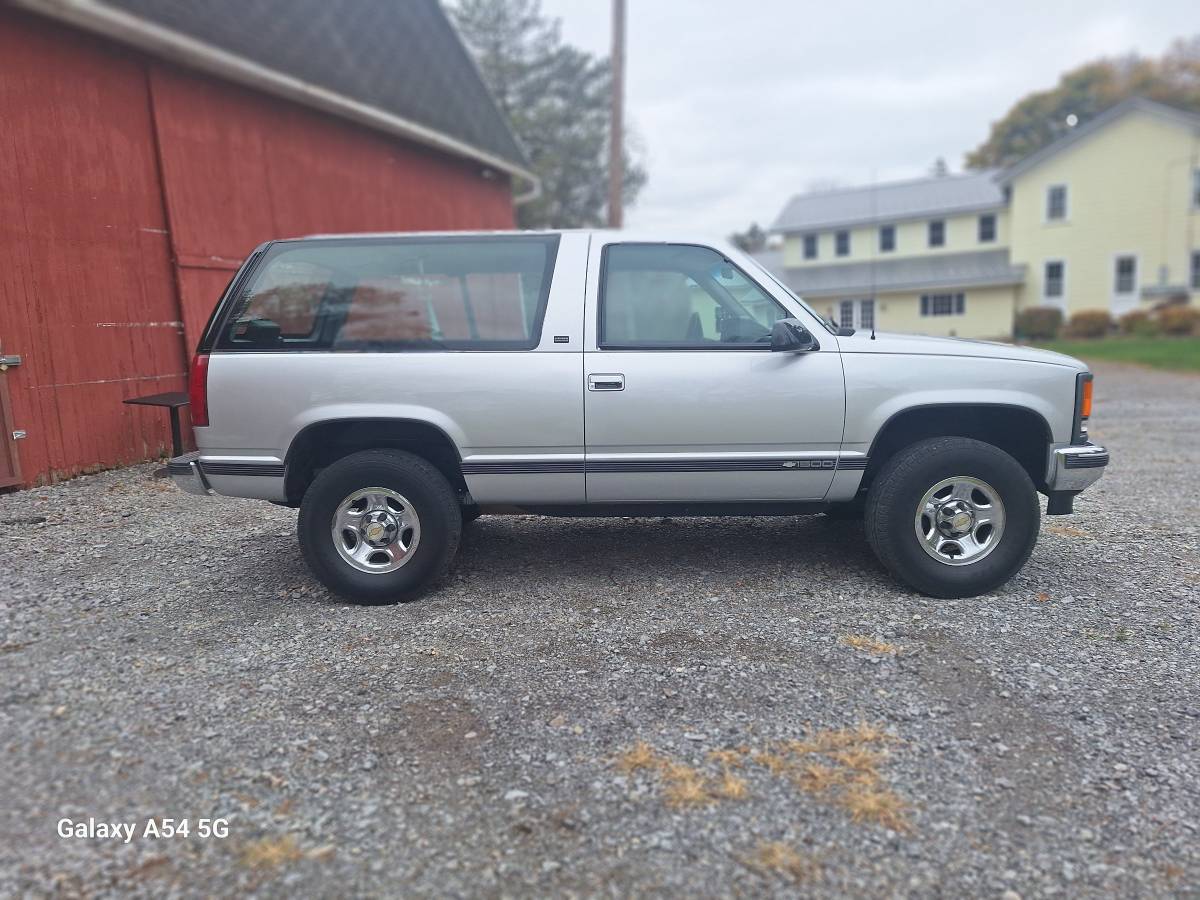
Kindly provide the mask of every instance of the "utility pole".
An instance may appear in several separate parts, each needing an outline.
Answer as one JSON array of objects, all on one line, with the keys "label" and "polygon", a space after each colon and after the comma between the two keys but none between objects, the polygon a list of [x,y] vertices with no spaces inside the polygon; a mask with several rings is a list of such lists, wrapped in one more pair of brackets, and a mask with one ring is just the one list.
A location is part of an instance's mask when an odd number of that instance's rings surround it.
[{"label": "utility pole", "polygon": [[623,215],[622,197],[623,189],[623,104],[625,56],[625,0],[612,0],[612,49],[611,53],[612,83],[609,160],[608,221],[609,228],[618,229],[622,227]]}]

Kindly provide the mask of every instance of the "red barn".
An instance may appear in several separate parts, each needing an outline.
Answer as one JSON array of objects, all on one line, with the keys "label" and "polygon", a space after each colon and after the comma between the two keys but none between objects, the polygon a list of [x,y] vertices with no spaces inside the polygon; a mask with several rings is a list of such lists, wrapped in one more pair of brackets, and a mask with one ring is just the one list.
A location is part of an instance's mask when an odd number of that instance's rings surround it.
[{"label": "red barn", "polygon": [[20,0],[0,12],[0,356],[21,358],[0,373],[0,486],[29,485],[156,456],[171,444],[164,411],[121,404],[124,398],[186,388],[187,359],[215,302],[242,257],[264,239],[317,232],[505,228],[513,226],[512,189],[536,188],[521,150],[436,0],[365,2],[357,0]]}]

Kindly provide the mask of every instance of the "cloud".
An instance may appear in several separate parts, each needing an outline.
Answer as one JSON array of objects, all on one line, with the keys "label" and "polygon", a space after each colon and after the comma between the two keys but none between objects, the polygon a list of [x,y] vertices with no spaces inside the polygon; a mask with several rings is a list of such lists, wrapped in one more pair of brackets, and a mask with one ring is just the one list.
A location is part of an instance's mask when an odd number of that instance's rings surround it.
[{"label": "cloud", "polygon": [[[889,2],[820,4],[767,0],[736,4],[723,0],[635,0],[629,3],[627,113],[643,148],[650,181],[626,219],[632,227],[686,227],[721,233],[772,221],[788,198],[817,180],[854,184],[922,175],[939,155],[957,169],[964,154],[985,139],[989,125],[1027,92],[1051,86],[1061,72],[1097,56],[1161,52],[1172,38],[1195,30],[1194,4],[1185,0],[1151,0],[1135,6],[1110,0],[1076,3],[1012,0],[1004,5],[932,0],[916,5]],[[543,0],[545,12],[562,18],[564,38],[593,52],[609,53],[608,0]]]}]

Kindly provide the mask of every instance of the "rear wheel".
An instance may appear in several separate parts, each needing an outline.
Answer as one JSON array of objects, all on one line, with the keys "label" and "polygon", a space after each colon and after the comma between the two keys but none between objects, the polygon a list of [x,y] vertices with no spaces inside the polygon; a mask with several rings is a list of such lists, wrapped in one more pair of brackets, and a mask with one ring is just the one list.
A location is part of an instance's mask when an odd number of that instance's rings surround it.
[{"label": "rear wheel", "polygon": [[898,580],[923,593],[942,598],[968,597],[988,592],[1010,579],[1025,564],[1036,542],[1040,524],[1040,510],[1034,485],[1020,463],[997,447],[969,438],[947,437],[921,441],[901,451],[887,463],[872,482],[865,513],[867,539],[881,562]]},{"label": "rear wheel", "polygon": [[447,480],[428,461],[409,453],[391,450],[367,450],[343,458],[324,469],[310,485],[301,503],[298,525],[300,545],[309,568],[331,590],[357,604],[378,604],[410,599],[445,573],[457,550],[461,532],[460,506]]}]

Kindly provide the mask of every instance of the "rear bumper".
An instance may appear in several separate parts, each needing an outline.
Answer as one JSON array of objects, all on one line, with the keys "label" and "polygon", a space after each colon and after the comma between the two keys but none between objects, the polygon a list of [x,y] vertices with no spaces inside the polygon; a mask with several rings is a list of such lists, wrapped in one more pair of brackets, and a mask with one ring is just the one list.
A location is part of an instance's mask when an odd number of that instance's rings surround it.
[{"label": "rear bumper", "polygon": [[1089,443],[1081,445],[1066,445],[1052,448],[1047,477],[1047,485],[1049,492],[1066,492],[1075,493],[1084,490],[1100,478],[1109,462],[1109,452],[1103,447]]},{"label": "rear bumper", "polygon": [[172,458],[168,463],[167,468],[170,475],[177,486],[188,493],[204,496],[208,496],[214,493],[199,466],[199,451]]}]

